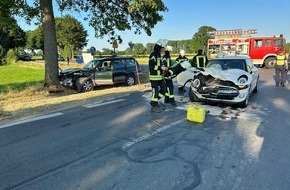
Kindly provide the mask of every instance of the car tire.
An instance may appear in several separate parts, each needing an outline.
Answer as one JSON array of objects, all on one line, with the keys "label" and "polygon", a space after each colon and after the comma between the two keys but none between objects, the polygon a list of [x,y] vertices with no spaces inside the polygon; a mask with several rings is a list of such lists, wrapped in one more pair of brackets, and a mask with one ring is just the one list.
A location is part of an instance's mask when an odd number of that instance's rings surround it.
[{"label": "car tire", "polygon": [[259,79],[258,78],[255,88],[253,89],[253,93],[257,93],[259,88],[259,81],[258,83]]},{"label": "car tire", "polygon": [[131,75],[128,75],[125,80],[124,84],[127,86],[131,86],[135,84],[136,82],[135,77]]},{"label": "car tire", "polygon": [[265,61],[265,67],[268,69],[273,69],[275,66],[274,62],[275,58],[273,57],[268,57]]},{"label": "car tire", "polygon": [[190,87],[189,90],[189,99],[193,102],[198,102],[199,100],[199,99],[193,91],[192,87]]},{"label": "car tire", "polygon": [[88,92],[93,90],[94,86],[94,85],[91,79],[85,78],[79,78],[76,83],[77,91],[78,92]]},{"label": "car tire", "polygon": [[198,91],[203,85],[204,87],[204,81],[202,75],[198,75],[192,80],[191,81],[191,85],[193,85],[197,90]]},{"label": "car tire", "polygon": [[249,102],[249,94],[248,92],[246,99],[240,103],[239,104],[238,106],[241,108],[246,108],[248,106]]}]

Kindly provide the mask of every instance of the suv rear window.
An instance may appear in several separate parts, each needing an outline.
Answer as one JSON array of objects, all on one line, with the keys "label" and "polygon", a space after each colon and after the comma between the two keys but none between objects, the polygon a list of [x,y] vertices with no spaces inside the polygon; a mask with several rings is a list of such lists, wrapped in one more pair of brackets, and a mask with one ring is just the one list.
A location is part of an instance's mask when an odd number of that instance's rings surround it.
[{"label": "suv rear window", "polygon": [[125,64],[127,67],[131,67],[135,66],[135,61],[132,59],[125,59],[124,62],[125,60]]},{"label": "suv rear window", "polygon": [[114,69],[120,69],[124,68],[124,65],[122,61],[120,60],[114,60],[113,65]]}]

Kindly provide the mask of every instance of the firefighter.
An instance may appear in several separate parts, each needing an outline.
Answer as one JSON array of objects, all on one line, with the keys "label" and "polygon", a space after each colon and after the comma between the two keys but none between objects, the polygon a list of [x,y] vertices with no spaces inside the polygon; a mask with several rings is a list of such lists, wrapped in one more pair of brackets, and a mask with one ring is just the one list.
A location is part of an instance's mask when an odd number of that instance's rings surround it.
[{"label": "firefighter", "polygon": [[211,59],[216,58],[217,54],[216,51],[212,51],[212,53],[210,53],[210,57]]},{"label": "firefighter", "polygon": [[[176,64],[179,64],[185,61],[186,61],[190,60],[186,57],[186,54],[184,50],[182,50],[184,49],[180,50],[180,54],[179,55],[176,59]],[[178,90],[181,95],[184,91],[183,87],[178,86]]]},{"label": "firefighter", "polygon": [[286,82],[287,80],[289,85],[290,82],[290,73],[289,69],[290,63],[290,57],[289,53],[286,54],[287,64],[286,77]]},{"label": "firefighter", "polygon": [[150,104],[151,106],[151,111],[156,112],[161,112],[161,109],[158,100],[164,96],[165,94],[166,89],[164,79],[163,72],[166,72],[168,68],[163,66],[162,64],[162,60],[161,53],[163,53],[166,42],[163,40],[158,40],[154,47],[153,51],[150,55],[149,60],[149,79],[151,84],[152,92]]},{"label": "firefighter", "polygon": [[181,51],[180,49],[180,53],[178,57],[176,58],[176,62],[179,63],[180,63],[184,61],[188,61],[188,57],[187,59],[186,54],[184,50],[182,49]]},{"label": "firefighter", "polygon": [[[177,75],[168,75],[170,76],[165,76],[166,91],[165,96],[164,103],[169,104],[170,104],[174,107],[178,106],[177,105],[174,98],[174,87],[172,79],[173,78]],[[173,66],[170,54],[173,50],[172,46],[167,46],[165,49],[165,55],[163,57],[162,62],[165,67],[169,68]]]},{"label": "firefighter", "polygon": [[286,79],[286,75],[288,68],[288,63],[286,57],[283,52],[283,49],[281,49],[279,54],[274,61],[275,65],[275,78],[276,86],[279,86],[279,83],[283,88],[285,85]]},{"label": "firefighter", "polygon": [[208,62],[208,60],[207,56],[203,54],[203,50],[201,49],[199,49],[197,54],[193,57],[192,62],[192,66],[196,68],[198,68],[205,67]]}]

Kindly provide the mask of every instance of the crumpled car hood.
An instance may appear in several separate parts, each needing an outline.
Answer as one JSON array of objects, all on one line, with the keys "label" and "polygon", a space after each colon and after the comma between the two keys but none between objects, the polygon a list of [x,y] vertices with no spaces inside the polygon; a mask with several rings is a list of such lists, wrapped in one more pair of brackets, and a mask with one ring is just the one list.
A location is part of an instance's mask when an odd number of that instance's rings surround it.
[{"label": "crumpled car hood", "polygon": [[70,68],[68,69],[62,70],[61,73],[66,74],[68,74],[76,72],[81,70],[82,69],[74,68]]},{"label": "crumpled car hood", "polygon": [[[222,70],[214,68],[203,68],[200,70],[195,70],[207,76],[210,75],[215,78],[218,79],[226,81],[231,81],[237,85],[248,85],[250,84],[252,80],[252,76],[248,73],[245,71],[238,69]],[[248,78],[247,82],[243,84],[239,83],[238,80],[241,75],[246,75]]]}]

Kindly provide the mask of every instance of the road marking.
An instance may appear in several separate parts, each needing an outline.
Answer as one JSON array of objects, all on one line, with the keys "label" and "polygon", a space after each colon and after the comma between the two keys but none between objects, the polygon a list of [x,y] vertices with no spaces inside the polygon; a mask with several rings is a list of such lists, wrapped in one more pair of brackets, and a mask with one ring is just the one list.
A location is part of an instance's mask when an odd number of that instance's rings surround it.
[{"label": "road marking", "polygon": [[16,125],[30,122],[39,120],[44,119],[45,119],[58,116],[61,115],[63,115],[63,113],[59,112],[55,113],[46,115],[33,118],[19,121],[10,123],[9,124],[1,125],[0,124],[0,129],[3,128],[4,128]]},{"label": "road marking", "polygon": [[124,99],[116,99],[118,100],[114,100],[106,102],[100,103],[102,102],[98,102],[91,104],[84,105],[83,107],[88,108],[98,107],[101,106],[114,103],[126,100]]},{"label": "road marking", "polygon": [[152,132],[146,134],[136,139],[135,139],[132,141],[125,143],[122,147],[123,150],[129,147],[146,139],[159,133],[177,125],[185,121],[187,119],[185,118],[180,120],[179,120],[172,123],[168,125],[166,125]]}]

